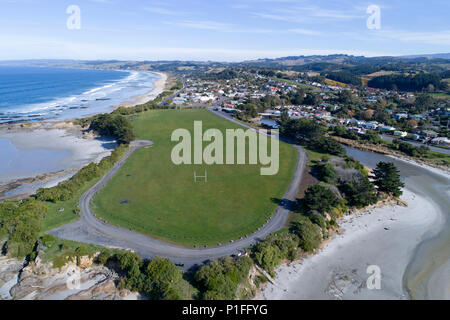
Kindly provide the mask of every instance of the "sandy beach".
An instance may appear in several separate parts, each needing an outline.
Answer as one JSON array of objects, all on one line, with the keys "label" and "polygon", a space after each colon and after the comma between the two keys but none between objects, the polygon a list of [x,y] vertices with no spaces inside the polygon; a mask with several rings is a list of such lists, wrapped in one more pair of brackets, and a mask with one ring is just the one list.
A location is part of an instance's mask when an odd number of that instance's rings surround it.
[{"label": "sandy beach", "polygon": [[[277,269],[276,284],[269,284],[261,293],[259,298],[268,300],[285,299],[291,300],[316,299],[410,299],[403,285],[403,276],[416,247],[425,238],[431,237],[440,230],[444,217],[431,201],[406,189],[401,199],[408,203],[408,207],[392,206],[377,208],[351,216],[346,216],[341,222],[341,227],[344,232],[340,235],[336,235],[320,252],[292,265],[284,265]],[[370,275],[367,271],[368,266],[378,266],[381,270],[381,289],[368,290],[366,282]],[[440,280],[441,291],[449,292],[449,282]]]},{"label": "sandy beach", "polygon": [[161,77],[159,79],[155,81],[155,85],[154,89],[145,94],[136,96],[130,98],[131,100],[123,103],[118,106],[114,106],[113,109],[116,109],[120,107],[133,107],[139,105],[144,104],[155,99],[163,92],[167,82],[168,76],[163,73],[153,72]]}]

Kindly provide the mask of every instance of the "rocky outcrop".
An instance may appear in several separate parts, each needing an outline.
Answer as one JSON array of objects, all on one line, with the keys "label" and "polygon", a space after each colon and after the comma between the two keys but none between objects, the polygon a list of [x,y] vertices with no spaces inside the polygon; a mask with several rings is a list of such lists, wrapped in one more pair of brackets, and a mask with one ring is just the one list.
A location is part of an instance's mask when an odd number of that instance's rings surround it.
[{"label": "rocky outcrop", "polygon": [[34,262],[24,267],[24,261],[9,258],[4,256],[0,257],[0,299],[31,300],[111,300],[140,299],[139,295],[126,291],[122,291],[118,290],[115,283],[118,279],[118,275],[107,267],[94,265],[93,262],[94,258],[89,256],[81,257],[76,261],[71,261],[60,269],[54,268],[51,262],[46,264],[41,258],[41,254],[39,254]]}]

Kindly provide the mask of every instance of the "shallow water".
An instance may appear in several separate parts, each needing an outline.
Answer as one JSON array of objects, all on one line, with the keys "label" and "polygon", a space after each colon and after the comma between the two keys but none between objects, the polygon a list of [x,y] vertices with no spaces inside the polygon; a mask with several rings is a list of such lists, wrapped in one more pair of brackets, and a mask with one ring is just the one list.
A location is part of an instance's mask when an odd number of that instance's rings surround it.
[{"label": "shallow water", "polygon": [[[411,298],[416,299],[425,299],[430,298],[445,299],[449,299],[446,289],[449,285],[450,279],[444,276],[448,273],[448,269],[450,265],[450,178],[421,167],[399,160],[389,157],[346,147],[347,154],[357,160],[367,167],[374,168],[379,161],[392,162],[396,165],[400,172],[406,188],[429,199],[436,205],[443,217],[439,232],[436,234],[431,234],[423,240],[421,244],[417,247],[410,263],[404,274],[404,285]],[[430,279],[435,272],[441,273],[442,277],[439,281],[433,281],[434,286],[438,284],[440,288],[432,287]]]},{"label": "shallow water", "polygon": [[46,173],[59,171],[64,169],[64,165],[60,162],[71,154],[68,150],[34,149],[27,150],[19,149],[8,139],[0,138],[0,182],[5,182],[12,179],[32,177]]}]

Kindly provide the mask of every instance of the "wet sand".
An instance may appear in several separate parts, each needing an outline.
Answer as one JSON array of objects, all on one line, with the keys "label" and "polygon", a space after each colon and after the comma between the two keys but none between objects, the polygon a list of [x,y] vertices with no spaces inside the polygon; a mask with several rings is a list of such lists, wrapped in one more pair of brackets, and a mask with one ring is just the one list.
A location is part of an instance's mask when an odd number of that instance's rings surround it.
[{"label": "wet sand", "polygon": [[79,132],[63,129],[42,129],[32,130],[26,129],[24,130],[0,131],[0,140],[8,143],[7,147],[3,146],[3,151],[8,150],[1,156],[0,184],[4,185],[13,180],[31,178],[38,176],[48,176],[49,179],[42,179],[29,184],[25,184],[12,192],[8,192],[7,195],[20,194],[29,194],[35,192],[38,187],[50,187],[61,181],[69,178],[79,169],[92,162],[98,162],[103,158],[110,155],[117,144],[111,139],[101,139],[90,136],[85,137]]}]

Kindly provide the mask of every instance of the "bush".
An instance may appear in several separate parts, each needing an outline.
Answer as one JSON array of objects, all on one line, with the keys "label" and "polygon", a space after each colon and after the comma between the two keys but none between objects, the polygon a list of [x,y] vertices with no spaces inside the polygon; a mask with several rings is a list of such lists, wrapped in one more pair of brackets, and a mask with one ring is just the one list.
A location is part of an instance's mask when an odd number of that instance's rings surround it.
[{"label": "bush", "polygon": [[77,256],[82,257],[80,256],[85,256],[89,255],[89,251],[87,247],[86,246],[82,246],[77,248],[76,248],[75,252]]},{"label": "bush", "polygon": [[149,262],[145,270],[146,276],[146,282],[143,290],[145,294],[153,299],[160,300],[164,299],[177,300],[181,299],[181,294],[175,287],[182,279],[182,272],[174,264],[171,260],[159,257],[156,257]]},{"label": "bush", "polygon": [[318,151],[323,153],[327,153],[333,155],[340,156],[345,154],[345,150],[341,144],[333,139],[322,137],[319,138],[314,140],[312,145],[314,149]]},{"label": "bush", "polygon": [[110,252],[104,251],[100,253],[100,254],[97,258],[97,262],[102,265],[106,265],[108,262],[111,256]]},{"label": "bush", "polygon": [[275,268],[281,263],[283,256],[282,252],[278,246],[272,243],[268,242],[262,242],[255,245],[253,249],[253,256],[256,262],[263,268],[267,271],[272,274]]},{"label": "bush", "polygon": [[299,245],[303,250],[307,252],[311,252],[318,248],[319,248],[320,244],[322,240],[322,235],[320,227],[312,223],[311,220],[305,217],[301,216],[298,221],[294,222],[290,230],[297,235],[300,240]]},{"label": "bush", "polygon": [[41,228],[42,219],[48,210],[44,203],[32,199],[28,199],[20,201],[8,201],[0,204],[0,234],[3,234],[7,236],[8,242],[6,247],[9,254],[13,256],[22,258],[30,254],[33,250],[38,239]]},{"label": "bush", "polygon": [[49,248],[51,248],[57,240],[53,235],[49,234],[45,234],[45,235],[41,237],[41,242],[42,240],[43,245]]},{"label": "bush", "polygon": [[103,136],[113,137],[117,139],[119,143],[128,144],[135,139],[135,136],[131,122],[128,119],[121,115],[113,114],[102,114],[94,117],[90,125],[90,130],[92,130]]},{"label": "bush", "polygon": [[333,165],[329,163],[325,163],[327,164],[319,164],[315,166],[315,168],[317,172],[318,178],[322,181],[327,182],[325,183],[330,183],[336,180],[338,176],[338,175]]},{"label": "bush", "polygon": [[374,185],[372,184],[366,176],[363,176],[358,178],[354,177],[352,181],[347,182],[340,186],[341,191],[343,192],[346,199],[349,205],[361,208],[375,203],[377,202],[378,198]]},{"label": "bush", "polygon": [[206,300],[232,300],[236,299],[238,285],[247,279],[251,267],[253,263],[251,259],[247,257],[242,257],[237,259],[227,258],[212,261],[202,267],[195,273],[194,278],[202,293],[202,298]]},{"label": "bush", "polygon": [[305,208],[309,211],[316,211],[322,214],[329,211],[335,207],[339,204],[339,200],[333,192],[328,188],[324,187],[320,185],[315,185],[308,188],[305,194],[303,201]]}]

